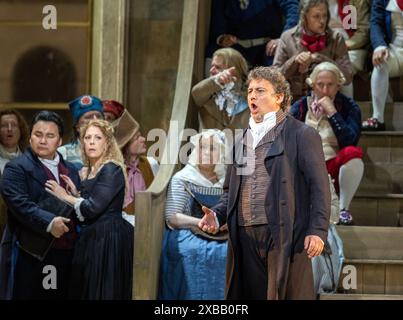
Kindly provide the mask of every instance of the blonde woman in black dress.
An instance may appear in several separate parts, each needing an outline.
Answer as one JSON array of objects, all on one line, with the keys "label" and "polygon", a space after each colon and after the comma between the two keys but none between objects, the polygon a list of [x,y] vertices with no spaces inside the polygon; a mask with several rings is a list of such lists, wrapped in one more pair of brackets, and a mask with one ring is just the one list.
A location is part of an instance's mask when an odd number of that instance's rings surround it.
[{"label": "blonde woman in black dress", "polygon": [[80,173],[82,181],[79,192],[68,177],[64,178],[68,186],[65,190],[53,181],[47,181],[46,187],[61,199],[73,205],[77,216],[82,225],[80,236],[76,244],[73,262],[71,293],[71,297],[77,299],[131,299],[133,250],[133,228],[127,221],[122,218],[122,209],[127,182],[123,158],[113,134],[113,129],[109,122],[102,120],[93,120],[81,129],[81,143],[84,166]]}]

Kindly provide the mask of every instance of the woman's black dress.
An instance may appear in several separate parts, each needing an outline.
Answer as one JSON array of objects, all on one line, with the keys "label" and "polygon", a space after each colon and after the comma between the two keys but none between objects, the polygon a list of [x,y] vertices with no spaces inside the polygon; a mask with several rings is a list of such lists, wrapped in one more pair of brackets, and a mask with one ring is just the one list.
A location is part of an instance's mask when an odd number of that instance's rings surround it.
[{"label": "woman's black dress", "polygon": [[94,178],[82,181],[81,186],[81,197],[85,199],[80,205],[81,214],[84,218],[79,238],[76,243],[73,261],[72,274],[71,295],[72,299],[131,299],[132,284],[133,242],[133,226],[121,217],[125,190],[125,182],[122,169],[114,163],[110,162],[105,164]]}]

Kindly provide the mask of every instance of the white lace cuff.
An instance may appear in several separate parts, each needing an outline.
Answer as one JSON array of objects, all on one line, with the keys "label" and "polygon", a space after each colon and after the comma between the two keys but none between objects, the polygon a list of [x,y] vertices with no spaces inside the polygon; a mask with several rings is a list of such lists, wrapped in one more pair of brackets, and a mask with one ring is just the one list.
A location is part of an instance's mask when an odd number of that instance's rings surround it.
[{"label": "white lace cuff", "polygon": [[384,46],[378,46],[374,51],[374,53],[378,52],[384,49],[388,49],[388,47]]},{"label": "white lace cuff", "polygon": [[219,81],[219,77],[220,73],[216,74],[218,75],[213,76],[213,79],[216,84],[222,89],[224,89],[225,85],[222,85]]},{"label": "white lace cuff", "polygon": [[74,204],[74,208],[76,212],[77,217],[79,221],[83,222],[85,219],[82,215],[80,210],[80,206],[81,204],[84,200],[84,198],[78,198],[78,201]]}]

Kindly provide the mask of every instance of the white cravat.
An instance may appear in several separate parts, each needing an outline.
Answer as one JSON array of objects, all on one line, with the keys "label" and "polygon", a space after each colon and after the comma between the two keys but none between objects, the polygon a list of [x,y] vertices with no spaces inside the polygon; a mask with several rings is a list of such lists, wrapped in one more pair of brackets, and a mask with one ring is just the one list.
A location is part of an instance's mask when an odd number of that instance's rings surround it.
[{"label": "white cravat", "polygon": [[58,165],[60,161],[60,158],[57,152],[56,155],[54,159],[53,160],[45,159],[38,157],[42,164],[44,164],[52,173],[56,179],[56,180],[58,184],[60,183],[59,178],[59,174]]},{"label": "white cravat", "polygon": [[250,129],[253,139],[253,149],[255,149],[258,144],[265,135],[275,126],[276,122],[276,113],[275,111],[264,114],[264,118],[263,121],[257,124],[251,116],[249,122]]}]

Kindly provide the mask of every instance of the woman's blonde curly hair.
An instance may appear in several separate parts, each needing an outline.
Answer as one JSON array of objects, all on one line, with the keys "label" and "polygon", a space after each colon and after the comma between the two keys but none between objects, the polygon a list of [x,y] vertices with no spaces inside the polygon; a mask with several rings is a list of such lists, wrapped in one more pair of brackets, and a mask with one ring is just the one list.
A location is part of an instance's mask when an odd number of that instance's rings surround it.
[{"label": "woman's blonde curly hair", "polygon": [[[96,127],[100,129],[102,133],[105,137],[107,142],[107,147],[102,157],[101,165],[96,169],[99,170],[106,162],[112,162],[119,166],[122,170],[124,175],[125,181],[125,189],[127,190],[128,183],[127,182],[127,178],[126,167],[124,163],[124,158],[120,149],[114,136],[114,130],[110,122],[100,119],[93,119],[87,124],[83,126],[80,130],[80,134],[81,146],[80,146],[84,167],[91,169],[91,165],[88,157],[85,152],[84,145],[84,137],[87,131],[91,127]],[[91,170],[87,171],[90,172]]]}]

